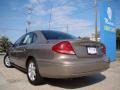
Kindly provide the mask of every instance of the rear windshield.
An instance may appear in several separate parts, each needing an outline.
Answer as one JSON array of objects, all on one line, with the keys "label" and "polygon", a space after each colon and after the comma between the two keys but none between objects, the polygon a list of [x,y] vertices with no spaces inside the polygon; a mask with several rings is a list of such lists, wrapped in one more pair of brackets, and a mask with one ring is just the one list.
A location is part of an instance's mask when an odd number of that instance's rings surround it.
[{"label": "rear windshield", "polygon": [[41,31],[47,40],[56,40],[69,39],[78,39],[74,36],[63,32],[55,31]]}]

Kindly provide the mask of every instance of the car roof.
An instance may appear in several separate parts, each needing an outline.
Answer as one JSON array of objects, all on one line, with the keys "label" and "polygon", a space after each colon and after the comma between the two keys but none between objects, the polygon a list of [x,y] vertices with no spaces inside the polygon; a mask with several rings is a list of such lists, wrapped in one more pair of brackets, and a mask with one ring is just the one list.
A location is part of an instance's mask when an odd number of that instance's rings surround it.
[{"label": "car roof", "polygon": [[[33,31],[30,31],[35,33],[40,32],[61,32],[61,31],[49,30],[37,30]],[[30,33],[29,31],[28,33]]]}]

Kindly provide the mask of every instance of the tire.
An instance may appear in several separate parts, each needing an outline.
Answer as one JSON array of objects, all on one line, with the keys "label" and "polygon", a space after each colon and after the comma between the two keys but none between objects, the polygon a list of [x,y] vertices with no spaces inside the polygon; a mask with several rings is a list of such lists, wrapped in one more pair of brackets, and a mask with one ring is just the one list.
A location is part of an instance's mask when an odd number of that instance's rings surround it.
[{"label": "tire", "polygon": [[40,76],[39,72],[38,67],[34,59],[32,59],[28,61],[27,66],[27,75],[29,82],[33,85],[40,85],[44,83],[43,80],[44,79]]},{"label": "tire", "polygon": [[13,68],[12,63],[11,65],[10,59],[7,53],[4,57],[4,61],[3,61],[5,66],[8,68]]}]

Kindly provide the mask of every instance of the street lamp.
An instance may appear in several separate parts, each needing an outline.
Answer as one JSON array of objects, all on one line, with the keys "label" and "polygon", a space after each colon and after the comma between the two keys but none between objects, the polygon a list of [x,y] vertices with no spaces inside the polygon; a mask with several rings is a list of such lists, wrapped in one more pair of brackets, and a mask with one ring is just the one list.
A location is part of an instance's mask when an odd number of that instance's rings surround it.
[{"label": "street lamp", "polygon": [[50,0],[49,1],[51,6],[50,5],[50,10],[49,23],[49,27],[48,27],[50,31],[51,27],[52,15],[53,4],[50,2]]},{"label": "street lamp", "polygon": [[27,21],[27,26],[29,27],[26,27],[26,33],[27,33],[29,29],[30,32],[31,22],[31,15],[33,10],[32,6],[28,6],[27,8],[26,6],[27,12],[27,13],[29,17]]}]

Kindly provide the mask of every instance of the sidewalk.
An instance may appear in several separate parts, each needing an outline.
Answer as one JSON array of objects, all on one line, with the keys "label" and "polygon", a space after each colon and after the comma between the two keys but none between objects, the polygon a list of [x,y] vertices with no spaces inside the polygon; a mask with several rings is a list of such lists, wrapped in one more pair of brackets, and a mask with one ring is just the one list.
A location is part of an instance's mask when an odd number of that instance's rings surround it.
[{"label": "sidewalk", "polygon": [[7,80],[4,79],[6,78],[3,78],[0,74],[0,86],[3,85],[8,84]]}]

